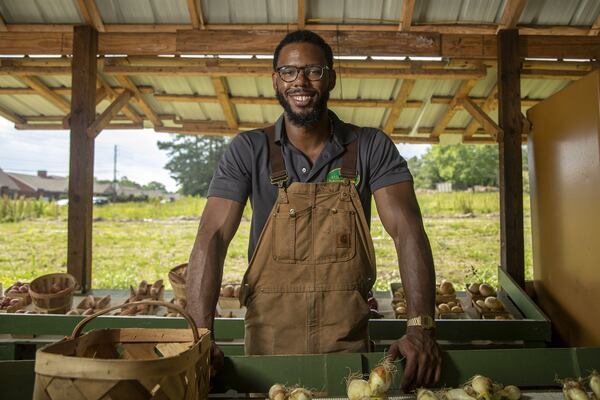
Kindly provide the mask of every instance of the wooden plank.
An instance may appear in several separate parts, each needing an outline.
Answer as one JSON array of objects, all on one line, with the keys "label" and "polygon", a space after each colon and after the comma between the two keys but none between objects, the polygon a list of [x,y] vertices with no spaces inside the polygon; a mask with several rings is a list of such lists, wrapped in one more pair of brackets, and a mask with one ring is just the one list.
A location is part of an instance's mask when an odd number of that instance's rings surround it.
[{"label": "wooden plank", "polygon": [[137,33],[113,33],[107,32],[99,35],[99,47],[98,54],[104,55],[109,54],[147,55],[176,54],[176,33],[153,32]]},{"label": "wooden plank", "polygon": [[4,20],[1,14],[0,15],[0,32],[4,32],[8,31],[8,29]]},{"label": "wooden plank", "polygon": [[442,117],[438,120],[432,132],[432,136],[437,137],[442,133],[457,111],[458,111],[457,106],[461,101],[461,99],[467,96],[477,82],[476,80],[468,80],[462,82],[455,94],[446,111]]},{"label": "wooden plank", "polygon": [[[440,53],[440,38],[439,34],[399,32],[365,32],[347,31],[341,32],[335,31],[331,32],[327,31],[320,35],[329,43],[336,44],[336,55],[363,55],[373,54],[382,55],[391,54],[434,56]],[[190,30],[186,31],[177,31],[176,53],[189,54],[271,54],[281,39],[286,35],[287,31],[234,31],[200,31]]]},{"label": "wooden plank", "polygon": [[569,70],[569,71],[554,70],[526,69],[528,70],[523,70],[521,74],[524,79],[539,79],[550,80],[548,79],[557,80],[577,80],[589,73],[588,71]]},{"label": "wooden plank", "polygon": [[400,20],[398,28],[399,31],[407,31],[411,30],[412,20],[413,15],[414,11],[415,0],[403,0],[401,9],[401,13]]},{"label": "wooden plank", "polygon": [[[31,88],[13,87],[2,87],[0,90],[0,95],[38,95],[38,93]],[[60,88],[49,88],[50,90],[59,95],[66,96],[71,96],[71,88]],[[141,93],[146,94],[148,93],[153,94],[154,92],[154,88],[147,86],[138,87]],[[112,87],[111,96],[115,97],[124,91],[124,89],[120,87]],[[103,85],[101,90],[106,89]]]},{"label": "wooden plank", "polygon": [[306,10],[305,9],[305,0],[297,0],[297,26],[298,24],[297,30],[301,30],[305,29],[305,23],[306,19],[305,14]]},{"label": "wooden plank", "polygon": [[187,0],[188,9],[192,26],[195,29],[204,29],[205,27],[204,23],[204,19],[201,5],[199,0]]},{"label": "wooden plank", "polygon": [[[111,87],[107,81],[100,75],[98,75],[98,80],[102,86],[107,90],[112,98],[115,98],[126,89],[122,88],[115,88]],[[142,124],[143,120],[131,105],[127,104],[123,109],[123,113],[134,122],[138,124]],[[153,88],[149,87],[138,87],[139,93],[154,93]]]},{"label": "wooden plank", "polygon": [[68,101],[67,101],[59,95],[55,93],[46,86],[39,78],[32,76],[20,76],[19,78],[23,83],[27,85],[34,90],[52,104],[59,109],[66,113],[71,112],[71,106]]},{"label": "wooden plank", "polygon": [[[69,126],[62,123],[59,124],[55,123],[27,123],[25,124],[16,124],[14,129],[21,130],[39,130],[43,131],[54,130],[60,130],[69,129]],[[143,129],[142,123],[112,123],[108,125],[103,129],[119,130],[132,129]],[[61,117],[61,121],[62,119],[65,117]]]},{"label": "wooden plank", "polygon": [[8,109],[0,105],[0,116],[3,117],[8,120],[15,124],[22,124],[26,122],[24,118],[15,113]]},{"label": "wooden plank", "polygon": [[95,0],[77,0],[78,7],[87,25],[92,27],[101,32],[105,32],[105,27],[95,3]]},{"label": "wooden plank", "polygon": [[215,89],[216,95],[218,99],[222,109],[229,128],[234,129],[238,129],[237,117],[233,106],[230,100],[226,81],[224,77],[213,77],[212,80]]},{"label": "wooden plank", "polygon": [[132,96],[132,91],[126,90],[118,96],[104,111],[101,115],[97,117],[87,130],[87,134],[91,137],[95,138],[110,122],[129,101]]},{"label": "wooden plank", "polygon": [[383,129],[386,134],[391,134],[398,119],[402,111],[415,84],[415,80],[403,80],[397,96],[391,108],[386,121],[385,121]]},{"label": "wooden plank", "polygon": [[522,57],[548,57],[564,59],[565,58],[600,58],[600,42],[597,37],[585,36],[519,36],[519,51]]},{"label": "wooden plank", "polygon": [[[482,111],[487,113],[488,111],[492,110],[497,103],[498,86],[495,84],[490,93],[481,106]],[[465,133],[465,137],[470,137],[476,132],[480,125],[476,119],[473,119],[466,128]],[[474,102],[472,98],[470,100]]]},{"label": "wooden plank", "polygon": [[155,128],[163,125],[160,119],[156,113],[146,101],[139,90],[136,86],[128,77],[124,76],[116,76],[116,78],[123,87],[128,89],[132,91],[138,104],[148,119],[151,121]]},{"label": "wooden plank", "polygon": [[490,118],[488,114],[484,111],[468,97],[465,97],[460,100],[463,106],[479,124],[483,127],[485,131],[493,137],[495,137],[499,134],[501,130],[495,122]]},{"label": "wooden plank", "polygon": [[97,67],[96,59],[98,40],[98,34],[96,30],[88,26],[81,26],[74,29],[73,55],[71,116],[69,184],[68,237],[67,272],[73,275],[81,286],[81,291],[86,292],[92,287],[92,211],[94,152],[94,139],[87,136],[87,129],[94,120],[95,116],[96,77]]},{"label": "wooden plank", "polygon": [[599,13],[595,21],[591,27],[588,33],[589,36],[597,36],[600,32],[600,13]]},{"label": "wooden plank", "polygon": [[526,0],[507,0],[505,3],[505,7],[500,21],[500,25],[498,29],[506,29],[515,28],[526,5]]},{"label": "wooden plank", "polygon": [[392,140],[396,143],[419,144],[435,144],[439,143],[439,138],[433,138],[429,136],[425,137],[421,136],[403,135],[393,134],[391,136]]},{"label": "wooden plank", "polygon": [[520,68],[519,39],[518,30],[510,30],[500,30],[498,38],[498,88],[499,122],[503,132],[499,138],[500,181],[501,257],[502,268],[522,287],[524,287],[524,248],[522,166],[521,144],[522,120],[520,96]]}]

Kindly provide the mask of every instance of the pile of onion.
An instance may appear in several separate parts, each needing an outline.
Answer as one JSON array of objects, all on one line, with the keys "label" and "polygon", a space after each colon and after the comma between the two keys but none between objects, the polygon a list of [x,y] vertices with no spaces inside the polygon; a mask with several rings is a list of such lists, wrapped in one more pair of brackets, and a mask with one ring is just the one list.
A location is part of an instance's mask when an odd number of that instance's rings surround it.
[{"label": "pile of onion", "polygon": [[348,380],[347,389],[347,393],[349,400],[366,400],[372,397],[381,397],[385,395],[389,389],[392,383],[395,370],[394,364],[386,359],[380,364],[373,368],[369,375],[368,380],[365,380],[360,377],[350,377]]},{"label": "pile of onion", "polygon": [[269,391],[269,400],[312,400],[312,393],[311,391],[301,387],[291,388],[287,388],[285,385],[277,384],[272,385]]}]

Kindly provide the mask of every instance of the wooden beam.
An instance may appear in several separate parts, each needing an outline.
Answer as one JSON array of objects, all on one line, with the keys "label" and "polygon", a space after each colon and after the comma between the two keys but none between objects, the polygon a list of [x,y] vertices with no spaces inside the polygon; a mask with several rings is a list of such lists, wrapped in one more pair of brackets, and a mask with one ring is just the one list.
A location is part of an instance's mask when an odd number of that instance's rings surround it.
[{"label": "wooden beam", "polygon": [[59,109],[68,114],[71,110],[71,106],[68,101],[67,101],[59,95],[55,93],[46,86],[39,78],[32,76],[20,76],[19,78],[23,83],[27,85]]},{"label": "wooden beam", "polygon": [[8,29],[6,25],[2,15],[0,13],[0,32],[4,32],[8,31]]},{"label": "wooden beam", "polygon": [[[36,91],[30,88],[14,87],[0,87],[0,95],[39,95]],[[57,95],[66,96],[71,96],[71,88],[64,87],[56,88],[48,88]],[[154,94],[154,89],[149,86],[141,86],[143,87],[138,87],[141,93],[146,94]],[[124,91],[124,89],[120,87],[111,87],[112,91],[110,96],[116,97],[116,96]],[[103,84],[101,89],[106,89]],[[114,95],[112,93],[114,91]]]},{"label": "wooden beam", "polygon": [[163,125],[161,120],[151,107],[146,101],[139,90],[136,86],[128,77],[124,76],[116,76],[116,78],[123,87],[128,89],[132,91],[138,104],[148,119],[151,121],[155,128]]},{"label": "wooden beam", "polygon": [[522,78],[524,79],[563,80],[577,80],[589,73],[588,71],[584,71],[570,70],[568,71],[554,70],[555,69],[549,70],[529,69],[527,70],[523,70],[521,74]]},{"label": "wooden beam", "polygon": [[526,0],[506,0],[504,10],[500,21],[500,25],[498,29],[506,29],[515,28],[519,20],[527,2]]},{"label": "wooden beam", "polygon": [[600,32],[600,13],[599,13],[595,21],[591,27],[588,33],[589,36],[597,36]]},{"label": "wooden beam", "polygon": [[521,61],[519,51],[519,40],[518,29],[500,30],[498,37],[498,88],[499,122],[503,132],[499,137],[499,154],[501,240],[501,266],[520,286],[524,288],[524,249],[522,163],[521,147],[522,135],[522,118],[520,96],[520,69]]},{"label": "wooden beam", "polygon": [[25,119],[17,114],[6,108],[1,105],[0,106],[0,116],[10,121],[15,124],[21,124],[25,123]]},{"label": "wooden beam", "polygon": [[[111,87],[107,81],[100,75],[98,75],[98,80],[102,87],[106,89],[111,97],[111,98],[116,99],[118,95],[127,89],[120,88],[118,89]],[[123,113],[128,117],[135,123],[142,123],[143,121],[141,117],[130,104],[126,104],[123,109]],[[153,88],[149,87],[141,88],[143,87],[138,87],[138,91],[141,93],[154,93]],[[148,91],[144,89],[150,89]]]},{"label": "wooden beam", "polygon": [[297,30],[301,30],[305,29],[306,16],[305,15],[306,12],[305,7],[305,0],[297,0],[297,22],[298,20],[297,26],[298,24]]},{"label": "wooden beam", "polygon": [[442,133],[457,111],[457,105],[461,103],[461,99],[467,96],[477,82],[476,80],[468,80],[462,82],[444,114],[438,121],[433,129],[432,136],[437,137]]},{"label": "wooden beam", "polygon": [[419,144],[435,144],[439,143],[439,138],[433,138],[429,136],[426,137],[422,136],[404,135],[396,134],[392,134],[391,139],[396,143]]},{"label": "wooden beam", "polygon": [[[497,103],[498,86],[495,84],[490,93],[481,106],[481,110],[487,114],[487,112],[492,110]],[[465,137],[469,137],[473,135],[477,130],[479,128],[480,124],[477,119],[474,118],[469,124],[466,129],[465,133]],[[472,101],[474,99],[469,99]]]},{"label": "wooden beam", "polygon": [[403,80],[397,96],[390,110],[386,121],[385,121],[383,129],[386,134],[391,134],[398,119],[402,111],[415,84],[415,80]]},{"label": "wooden beam", "polygon": [[74,29],[73,54],[71,117],[69,182],[68,237],[67,272],[74,276],[80,285],[83,292],[90,290],[92,286],[92,204],[94,174],[94,139],[87,136],[87,129],[93,121],[95,116],[96,79],[97,67],[96,57],[97,51],[98,35],[96,30],[89,26],[81,26]]},{"label": "wooden beam", "polygon": [[221,77],[213,77],[212,80],[215,89],[216,95],[222,108],[223,112],[229,128],[233,129],[237,129],[238,127],[237,117],[233,105],[230,100],[226,82],[225,78]]},{"label": "wooden beam", "polygon": [[398,28],[399,31],[407,31],[411,30],[412,20],[414,10],[415,0],[403,0],[401,9],[401,13],[400,20]]},{"label": "wooden beam", "polygon": [[101,115],[97,117],[87,130],[88,136],[94,138],[104,129],[119,112],[129,101],[132,96],[132,91],[126,90],[118,96],[104,111]]},{"label": "wooden beam", "polygon": [[77,0],[78,6],[84,20],[87,25],[92,27],[101,32],[105,32],[105,27],[95,3],[95,0]]},{"label": "wooden beam", "polygon": [[204,19],[201,5],[200,0],[187,0],[188,8],[189,13],[192,26],[195,29],[205,29]]},{"label": "wooden beam", "polygon": [[479,124],[483,127],[485,131],[493,137],[495,137],[499,134],[501,130],[495,122],[490,118],[488,114],[484,111],[468,97],[465,97],[460,100],[463,106]]},{"label": "wooden beam", "polygon": [[[24,124],[16,124],[14,129],[21,130],[39,130],[43,131],[58,130],[65,130],[70,128],[64,126],[61,122],[60,124],[54,123],[26,123]],[[105,130],[108,129],[112,130],[143,129],[143,124],[131,123],[112,123],[104,127]]]}]

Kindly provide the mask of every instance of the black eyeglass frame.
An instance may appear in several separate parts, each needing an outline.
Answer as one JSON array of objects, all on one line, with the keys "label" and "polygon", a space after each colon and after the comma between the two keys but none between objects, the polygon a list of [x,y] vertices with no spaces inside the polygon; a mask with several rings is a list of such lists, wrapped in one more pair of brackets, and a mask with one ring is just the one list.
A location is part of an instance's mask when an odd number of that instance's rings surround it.
[{"label": "black eyeglass frame", "polygon": [[[329,71],[330,69],[327,65],[309,64],[300,67],[292,65],[284,65],[276,68],[275,72],[276,71],[280,79],[285,82],[288,83],[294,82],[298,77],[301,69],[306,79],[310,81],[318,81],[322,79],[325,71]],[[293,79],[289,80],[284,79],[281,74],[281,70],[285,68],[294,68],[296,72]],[[317,67],[321,69],[320,78],[314,79],[309,78],[307,73],[307,69],[312,67]]]}]

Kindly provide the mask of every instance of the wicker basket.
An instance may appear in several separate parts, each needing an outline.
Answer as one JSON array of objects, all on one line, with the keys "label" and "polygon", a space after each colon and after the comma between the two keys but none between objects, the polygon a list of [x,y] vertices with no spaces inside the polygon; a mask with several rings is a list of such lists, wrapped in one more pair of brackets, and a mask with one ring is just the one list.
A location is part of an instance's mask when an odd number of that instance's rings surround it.
[{"label": "wicker basket", "polygon": [[[210,338],[209,331],[205,329],[198,329],[189,315],[181,308],[165,302],[141,301],[108,308],[96,313],[82,320],[75,328],[71,336],[37,350],[35,366],[34,400],[72,400],[76,398],[84,398],[89,400],[112,399],[146,399],[195,400],[208,398]],[[183,315],[191,329],[149,329],[139,328],[99,329],[80,335],[86,324],[99,316],[120,308],[136,305],[164,306]]]},{"label": "wicker basket", "polygon": [[183,263],[173,268],[169,271],[168,277],[172,287],[173,291],[174,297],[179,299],[186,300],[186,277],[187,263]]},{"label": "wicker basket", "polygon": [[[24,305],[25,305],[31,304],[32,299],[31,298],[28,291],[24,293],[20,293],[10,292],[14,285],[9,286],[4,292],[4,296],[6,297],[13,298],[18,298],[23,300]],[[25,284],[29,285],[29,282]]]},{"label": "wicker basket", "polygon": [[[65,273],[54,273],[41,276],[32,281],[29,288],[29,293],[33,301],[36,310],[43,313],[58,314],[65,314],[72,308],[73,298],[73,293],[77,286],[77,282],[72,275]],[[64,289],[57,293],[51,293],[51,287],[56,284],[60,284]]]}]

